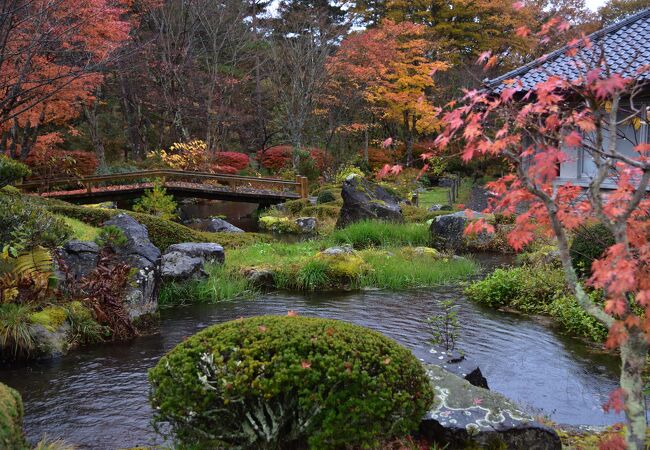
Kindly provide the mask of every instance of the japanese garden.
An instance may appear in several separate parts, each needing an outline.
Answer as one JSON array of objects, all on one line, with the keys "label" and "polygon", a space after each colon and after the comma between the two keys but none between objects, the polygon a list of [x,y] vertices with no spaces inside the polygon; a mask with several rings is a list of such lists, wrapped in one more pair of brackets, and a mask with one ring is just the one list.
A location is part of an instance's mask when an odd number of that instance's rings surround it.
[{"label": "japanese garden", "polygon": [[384,449],[641,450],[650,448],[650,11],[648,0],[226,0],[3,0],[0,4],[0,450],[137,449]]}]

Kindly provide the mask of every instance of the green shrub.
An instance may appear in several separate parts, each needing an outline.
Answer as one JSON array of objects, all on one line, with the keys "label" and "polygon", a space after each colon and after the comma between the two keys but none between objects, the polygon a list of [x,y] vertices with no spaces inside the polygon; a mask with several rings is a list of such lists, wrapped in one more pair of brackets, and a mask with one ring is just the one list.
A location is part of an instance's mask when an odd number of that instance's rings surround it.
[{"label": "green shrub", "polygon": [[0,251],[6,244],[26,250],[41,246],[48,248],[54,248],[60,245],[68,239],[72,231],[61,218],[55,216],[39,205],[31,201],[30,197],[13,194],[8,194],[5,189],[0,194]]},{"label": "green shrub", "polygon": [[295,200],[291,200],[284,203],[284,207],[289,214],[293,215],[297,215],[301,213],[304,208],[311,206],[311,202],[307,199],[299,199]]},{"label": "green shrub", "polygon": [[35,343],[30,330],[30,323],[29,316],[32,311],[31,307],[25,305],[9,304],[0,305],[0,349],[2,349],[3,358],[8,357],[14,358],[28,355],[34,348]]},{"label": "green shrub", "polygon": [[22,421],[24,412],[22,400],[18,392],[4,384],[0,383],[0,448],[8,450],[23,450],[28,448],[22,429]]},{"label": "green shrub", "polygon": [[350,225],[344,229],[336,230],[331,234],[330,239],[334,244],[347,244],[359,249],[375,246],[425,246],[429,244],[430,238],[429,227],[425,224],[401,224],[379,221],[361,221]]},{"label": "green shrub", "polygon": [[[597,342],[601,342],[606,339],[608,332],[606,327],[586,312],[578,303],[574,297],[567,295],[561,295],[554,299],[547,311],[569,334],[576,336],[585,337]],[[594,293],[591,297],[595,297]]]},{"label": "green shrub", "polygon": [[133,211],[149,214],[167,220],[176,219],[178,216],[176,212],[177,208],[177,204],[172,195],[167,195],[166,190],[159,181],[153,184],[153,189],[147,189],[144,195],[137,200],[136,201],[133,206]]},{"label": "green shrub", "polygon": [[340,213],[341,207],[335,204],[320,204],[315,206],[311,206],[304,208],[302,212],[303,216],[308,217],[315,217],[320,220],[333,219],[337,219]]},{"label": "green shrub", "polygon": [[124,246],[129,242],[123,230],[115,225],[109,225],[102,228],[95,240],[95,243],[100,247],[119,247]]},{"label": "green shrub", "polygon": [[601,257],[607,248],[615,244],[614,236],[609,229],[602,224],[599,223],[594,225],[580,227],[573,240],[570,250],[573,265],[581,276],[587,276],[590,274],[593,261]]},{"label": "green shrub", "polygon": [[335,194],[330,190],[324,190],[319,193],[317,197],[317,204],[322,204],[329,203],[337,201],[337,198]]},{"label": "green shrub", "polygon": [[433,401],[433,391],[425,371],[412,353],[379,333],[352,324],[328,319],[263,316],[232,321],[208,328],[180,344],[163,358],[149,373],[152,403],[156,422],[168,423],[179,444],[194,448],[220,448],[226,446],[251,449],[308,447],[316,449],[359,447],[372,448],[384,439],[401,436],[417,428],[421,418]]},{"label": "green shrub", "polygon": [[340,168],[335,177],[336,184],[341,184],[351,175],[357,175],[365,178],[364,172],[360,169],[354,166],[348,165]]},{"label": "green shrub", "polygon": [[81,345],[102,342],[106,337],[110,336],[110,328],[99,324],[94,319],[91,311],[78,301],[74,301],[64,306],[66,318],[70,326],[69,337],[72,344],[77,344]]},{"label": "green shrub", "polygon": [[24,164],[20,162],[1,154],[0,155],[0,188],[13,184],[22,179],[31,175],[30,169]]},{"label": "green shrub", "polygon": [[263,216],[259,220],[259,227],[263,230],[270,231],[281,234],[288,234],[299,233],[300,229],[296,223],[292,220],[286,217]]}]

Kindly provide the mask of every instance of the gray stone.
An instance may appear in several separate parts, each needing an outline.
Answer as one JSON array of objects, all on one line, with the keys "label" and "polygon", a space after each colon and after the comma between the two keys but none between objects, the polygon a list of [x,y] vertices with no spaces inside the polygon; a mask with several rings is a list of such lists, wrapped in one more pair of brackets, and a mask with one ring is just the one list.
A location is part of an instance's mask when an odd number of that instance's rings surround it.
[{"label": "gray stone", "polygon": [[202,227],[205,231],[212,232],[242,233],[245,231],[241,229],[220,218],[211,218],[203,222],[203,227]]},{"label": "gray stone", "polygon": [[337,228],[342,228],[353,223],[363,220],[381,220],[397,222],[403,222],[403,215],[399,204],[402,200],[376,184],[369,181],[358,175],[350,175],[343,184],[342,193],[343,203],[337,223]]},{"label": "gray stone", "polygon": [[514,403],[500,394],[472,385],[467,381],[437,366],[427,365],[426,369],[435,391],[434,405],[420,423],[420,433],[428,439],[446,443],[452,448],[463,448],[469,444],[481,447],[494,446],[498,443],[508,449],[547,450],[560,450],[562,446],[560,439],[555,431],[535,421],[533,417],[525,413]]},{"label": "gray stone", "polygon": [[104,224],[104,226],[116,226],[122,230],[127,240],[125,245],[112,247],[118,259],[136,270],[129,284],[125,295],[124,304],[132,320],[148,314],[154,313],[157,309],[158,301],[157,301],[160,282],[160,273],[161,253],[159,249],[153,245],[149,239],[146,227],[138,222],[127,214],[118,214]]},{"label": "gray stone", "polygon": [[296,225],[300,228],[301,232],[305,234],[309,234],[315,232],[317,224],[316,218],[312,217],[302,217],[295,220]]},{"label": "gray stone", "polygon": [[[465,211],[460,211],[455,213],[435,217],[432,222],[430,228],[430,232],[432,236],[435,248],[442,250],[449,250],[456,251],[461,250],[466,247],[467,239],[464,235],[464,231],[470,219]],[[478,241],[477,243],[487,246],[492,238],[486,233],[480,233],[479,235],[469,239],[474,239]],[[484,214],[474,211],[471,219],[485,218]]]},{"label": "gray stone", "polygon": [[255,286],[260,287],[273,288],[275,284],[274,277],[274,273],[267,269],[254,268],[250,268],[243,271],[243,275]]},{"label": "gray stone", "polygon": [[29,333],[33,340],[36,353],[39,358],[55,358],[66,354],[69,348],[69,342],[68,335],[70,328],[68,323],[64,322],[59,328],[53,331],[40,324],[33,324],[29,326]]},{"label": "gray stone", "polygon": [[162,258],[161,271],[161,275],[164,280],[173,281],[186,281],[190,279],[198,279],[208,277],[204,269],[204,259],[199,257],[192,257],[185,253],[173,251],[164,254]]},{"label": "gray stone", "polygon": [[189,257],[202,259],[205,262],[214,262],[222,264],[225,260],[225,253],[223,248],[221,245],[214,243],[191,243],[186,243],[174,244],[165,249],[165,254],[173,252],[181,253]]},{"label": "gray stone", "polygon": [[433,212],[450,210],[453,208],[450,205],[446,204],[434,204],[428,208],[428,212]]},{"label": "gray stone", "polygon": [[351,254],[355,253],[355,251],[352,246],[346,244],[346,245],[331,247],[326,249],[321,252],[321,254],[330,256],[337,255],[347,254]]},{"label": "gray stone", "polygon": [[[77,280],[87,275],[96,268],[99,258],[99,246],[93,242],[73,240],[65,243],[63,247],[56,252],[66,267],[68,274],[72,279]],[[62,274],[56,276],[61,280],[65,280],[65,276]]]},{"label": "gray stone", "polygon": [[487,380],[483,375],[479,367],[477,367],[463,378],[474,386],[490,390]]}]

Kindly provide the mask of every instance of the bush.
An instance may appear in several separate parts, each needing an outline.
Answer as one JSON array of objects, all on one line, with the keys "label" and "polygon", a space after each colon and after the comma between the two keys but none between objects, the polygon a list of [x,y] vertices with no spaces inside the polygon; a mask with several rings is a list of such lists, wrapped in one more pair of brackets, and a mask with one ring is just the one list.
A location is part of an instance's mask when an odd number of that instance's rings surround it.
[{"label": "bush", "polygon": [[298,199],[296,200],[291,200],[287,201],[283,204],[284,208],[289,214],[293,215],[297,215],[302,212],[304,208],[311,206],[311,202],[307,199]]},{"label": "bush", "polygon": [[334,202],[338,201],[334,193],[330,190],[325,190],[321,192],[320,192],[317,197],[317,204],[324,204]]},{"label": "bush", "polygon": [[[293,152],[293,147],[289,145],[282,145],[269,148],[264,151],[258,152],[258,159],[262,165],[268,169],[274,170],[278,170],[292,166]],[[308,156],[313,162],[315,169],[322,172],[331,162],[331,156],[321,149],[315,148],[304,149],[305,156]],[[304,160],[307,158],[300,158]]]},{"label": "bush", "polygon": [[152,189],[147,189],[144,195],[137,200],[133,206],[134,211],[148,214],[159,217],[166,220],[171,220],[178,217],[176,213],[177,205],[172,195],[167,195],[167,192],[160,182],[155,182]]},{"label": "bush", "polygon": [[8,304],[0,305],[0,344],[1,354],[3,359],[14,358],[26,356],[34,349],[35,343],[30,330],[30,322],[29,318],[32,308],[26,305]]},{"label": "bush", "polygon": [[250,160],[248,155],[244,153],[224,151],[225,152],[218,152],[216,155],[216,163],[221,166],[226,166],[233,167],[236,171],[241,171],[248,167]]},{"label": "bush", "polygon": [[35,178],[63,178],[75,176],[86,176],[94,174],[98,166],[98,162],[94,153],[83,151],[67,151],[49,150],[31,151],[25,162],[31,169],[32,173]]},{"label": "bush", "polygon": [[18,392],[4,384],[0,383],[0,448],[11,450],[23,450],[28,448],[22,429],[22,421],[24,412],[22,400]]},{"label": "bush", "polygon": [[610,230],[602,224],[599,223],[594,225],[581,227],[577,232],[572,243],[570,250],[573,265],[581,276],[586,276],[590,275],[593,261],[601,257],[607,248],[615,244],[614,238]]},{"label": "bush", "polygon": [[62,219],[55,216],[39,205],[31,201],[30,197],[24,197],[17,193],[10,193],[5,187],[0,193],[0,251],[6,244],[21,249],[28,250],[40,246],[48,248],[54,248],[60,245],[68,239],[72,232]]},{"label": "bush", "polygon": [[607,338],[608,332],[605,326],[586,312],[578,303],[575,298],[567,295],[561,295],[554,299],[548,309],[548,313],[557,320],[566,331],[572,335],[588,338],[597,342],[602,342]]},{"label": "bush", "polygon": [[361,221],[350,225],[344,229],[336,230],[331,234],[330,239],[334,244],[347,244],[359,249],[375,246],[425,246],[429,244],[430,238],[429,227],[425,224],[401,224],[379,221]]},{"label": "bush", "polygon": [[211,327],[183,342],[165,356],[148,374],[152,386],[151,401],[156,413],[155,421],[169,423],[177,442],[196,448],[219,448],[226,446],[245,448],[291,448],[308,446],[315,449],[376,446],[380,440],[404,435],[416,428],[433,400],[433,391],[426,373],[412,353],[379,333],[352,324],[328,319],[262,316],[232,321]]},{"label": "bush", "polygon": [[282,234],[286,234],[299,233],[300,229],[296,223],[289,218],[285,217],[264,216],[259,219],[259,225],[260,229],[277,233]]},{"label": "bush", "polygon": [[348,166],[350,165],[340,168],[335,177],[335,181],[341,185],[350,175],[358,175],[365,179],[365,175],[362,170],[354,166]]},{"label": "bush", "polygon": [[31,172],[27,166],[20,162],[1,154],[0,155],[0,188],[13,184],[22,179],[31,175]]}]

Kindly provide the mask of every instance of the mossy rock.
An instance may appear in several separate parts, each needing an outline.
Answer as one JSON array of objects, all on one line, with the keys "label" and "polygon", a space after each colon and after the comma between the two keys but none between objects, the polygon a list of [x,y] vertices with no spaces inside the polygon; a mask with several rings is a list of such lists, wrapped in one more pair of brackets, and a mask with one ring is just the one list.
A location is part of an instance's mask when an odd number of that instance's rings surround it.
[{"label": "mossy rock", "polygon": [[66,321],[67,315],[65,308],[58,306],[50,306],[39,311],[30,314],[29,319],[31,323],[41,325],[51,332],[53,332],[60,328]]},{"label": "mossy rock", "polygon": [[415,429],[433,401],[432,387],[422,366],[410,351],[377,332],[356,325],[329,319],[294,317],[262,316],[237,320],[210,327],[180,344],[163,358],[149,373],[151,396],[157,422],[167,422],[178,444],[196,448],[216,448],[233,447],[247,449],[305,448],[320,449],[345,448],[378,448],[382,441],[405,435]]},{"label": "mossy rock", "polygon": [[429,247],[420,246],[418,247],[405,247],[401,249],[401,254],[408,258],[412,258],[417,257],[434,259],[440,259],[445,257],[445,255],[439,251],[433,248]]},{"label": "mossy rock", "polygon": [[0,384],[0,448],[8,450],[22,450],[28,448],[22,428],[22,422],[24,413],[22,400],[20,394],[15,390],[1,383]]},{"label": "mossy rock", "polygon": [[289,234],[300,233],[300,228],[295,222],[288,218],[284,217],[264,216],[259,219],[259,225],[262,230],[270,231],[281,234]]},{"label": "mossy rock", "polygon": [[352,281],[358,280],[360,276],[369,270],[369,266],[365,262],[357,253],[347,253],[329,254],[321,252],[314,256],[314,259],[324,262],[327,266],[328,275],[335,278],[344,279]]}]

